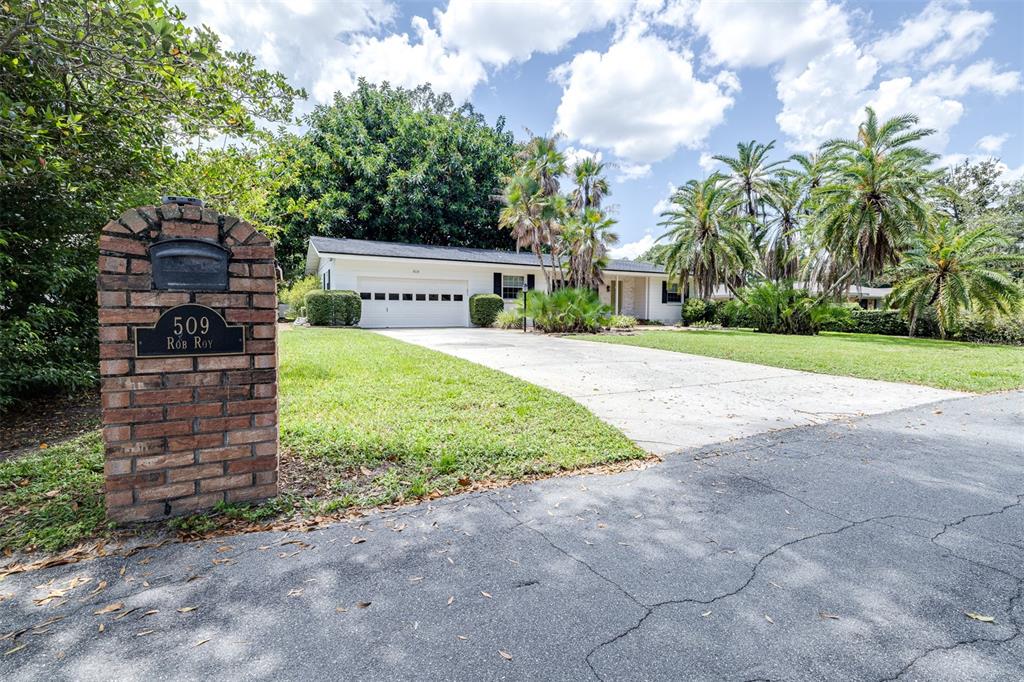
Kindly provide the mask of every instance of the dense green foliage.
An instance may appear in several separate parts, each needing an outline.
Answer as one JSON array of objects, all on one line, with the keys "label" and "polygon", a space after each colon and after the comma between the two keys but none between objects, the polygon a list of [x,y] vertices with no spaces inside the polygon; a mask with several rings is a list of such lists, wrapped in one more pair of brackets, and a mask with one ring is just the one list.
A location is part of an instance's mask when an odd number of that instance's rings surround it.
[{"label": "dense green foliage", "polygon": [[716,308],[715,302],[697,298],[690,298],[683,304],[681,312],[681,317],[683,324],[688,325],[698,322],[710,322],[714,321]]},{"label": "dense green foliage", "polygon": [[489,293],[471,295],[468,300],[470,319],[473,324],[480,327],[489,327],[494,324],[498,316],[504,309],[504,302],[500,295]]},{"label": "dense green foliage", "polygon": [[80,2],[7,2],[0,13],[0,347],[5,361],[0,366],[0,409],[22,393],[74,388],[94,382],[97,362],[95,285],[96,241],[101,225],[124,209],[151,200],[175,164],[173,147],[193,139],[225,134],[240,139],[255,139],[258,120],[288,121],[294,97],[303,94],[287,86],[282,76],[257,69],[250,54],[223,52],[211,31],[186,27],[179,12],[162,0],[87,0]]},{"label": "dense green foliage", "polygon": [[840,322],[849,314],[846,309],[822,298],[810,296],[806,291],[795,288],[791,282],[762,282],[745,290],[743,298],[739,300],[745,312],[758,331],[779,334],[813,335],[819,332],[824,324]]},{"label": "dense green foliage", "polygon": [[607,327],[611,329],[630,329],[636,327],[639,321],[634,317],[629,315],[611,315],[607,321]]},{"label": "dense green foliage", "polygon": [[628,335],[580,336],[593,341],[632,345],[826,374],[919,384],[954,390],[985,392],[1024,388],[1024,348],[866,334],[823,333],[816,336],[778,335],[736,330],[696,331],[660,331],[642,331]]},{"label": "dense green foliage", "polygon": [[523,325],[523,314],[519,308],[503,310],[497,314],[494,325],[502,329],[521,329]]},{"label": "dense green foliage", "polygon": [[278,293],[279,302],[289,306],[288,314],[290,319],[306,315],[306,305],[305,298],[308,293],[320,290],[322,285],[319,277],[314,274],[294,280],[286,286],[280,287]]},{"label": "dense green foliage", "polygon": [[447,94],[436,95],[426,85],[412,90],[385,85],[377,86],[362,80],[350,95],[336,95],[332,104],[319,106],[304,120],[310,129],[294,140],[297,169],[278,194],[303,209],[283,219],[277,255],[290,273],[299,269],[311,235],[486,248],[512,248],[509,237],[495,229],[500,205],[493,197],[499,192],[503,178],[511,171],[516,145],[501,117],[492,128],[468,103],[457,107]]},{"label": "dense green foliage", "polygon": [[602,304],[597,293],[593,289],[561,288],[549,293],[534,291],[528,292],[525,311],[527,317],[532,319],[535,328],[548,333],[596,332],[607,326],[611,313],[610,307]]},{"label": "dense green foliage", "polygon": [[349,290],[316,290],[308,292],[305,296],[305,312],[307,320],[312,326],[353,326],[357,324],[361,316],[361,299],[356,292]]}]

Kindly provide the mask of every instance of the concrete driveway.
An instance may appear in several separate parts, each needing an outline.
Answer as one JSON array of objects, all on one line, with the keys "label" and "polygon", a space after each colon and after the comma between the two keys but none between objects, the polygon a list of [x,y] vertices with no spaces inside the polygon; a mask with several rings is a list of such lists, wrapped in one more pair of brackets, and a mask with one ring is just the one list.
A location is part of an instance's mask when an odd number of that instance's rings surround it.
[{"label": "concrete driveway", "polygon": [[[961,399],[878,416],[776,432],[673,456],[650,468],[613,475],[568,477],[443,500],[301,533],[271,532],[163,547],[9,578],[0,583],[0,677],[3,681],[243,679],[248,680],[865,680],[1021,680],[1024,668],[1024,393]],[[64,596],[45,600],[57,588]]]},{"label": "concrete driveway", "polygon": [[913,385],[831,376],[660,350],[490,329],[448,329],[388,329],[381,334],[478,363],[572,397],[650,452],[660,454],[791,427],[823,423],[831,420],[881,413],[963,395],[959,393]]}]

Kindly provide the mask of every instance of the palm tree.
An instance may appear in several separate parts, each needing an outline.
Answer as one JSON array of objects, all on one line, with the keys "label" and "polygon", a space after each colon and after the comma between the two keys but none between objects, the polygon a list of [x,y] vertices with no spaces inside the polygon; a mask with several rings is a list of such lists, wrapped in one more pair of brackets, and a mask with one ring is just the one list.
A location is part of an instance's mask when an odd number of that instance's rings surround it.
[{"label": "palm tree", "polygon": [[797,176],[787,173],[779,173],[776,177],[770,180],[764,196],[765,203],[773,209],[766,227],[766,237],[760,253],[762,274],[771,281],[794,280],[798,274],[800,257],[799,249],[800,213],[805,194],[803,183]]},{"label": "palm tree", "polygon": [[[751,220],[752,234],[755,245],[759,245],[764,233],[764,212],[760,200],[767,192],[773,169],[781,164],[781,161],[767,163],[768,155],[774,147],[774,140],[765,145],[752,140],[747,143],[737,143],[737,157],[716,154],[713,158],[725,164],[731,170],[731,181],[736,191],[743,196],[745,213]],[[761,218],[760,229],[757,221],[760,213]]]},{"label": "palm tree", "polygon": [[596,208],[587,208],[582,214],[575,217],[567,223],[564,237],[569,260],[569,280],[571,286],[595,289],[603,283],[603,269],[607,263],[609,247],[618,242],[618,235],[611,230],[617,221],[608,217]]},{"label": "palm tree", "polygon": [[742,283],[743,272],[753,258],[747,231],[749,219],[740,215],[738,209],[744,201],[743,197],[731,191],[726,176],[716,173],[702,181],[691,180],[672,195],[670,207],[660,215],[665,219],[658,224],[670,228],[661,238],[670,240],[664,259],[669,277],[678,277],[681,284],[693,276],[700,297],[710,298],[718,284],[724,284],[739,300],[745,300],[737,291],[737,285]]},{"label": "palm tree", "polygon": [[575,213],[582,215],[588,208],[600,208],[601,200],[610,193],[609,185],[603,174],[605,164],[591,158],[584,158],[575,165],[572,171],[576,185],[570,196],[570,206]]},{"label": "palm tree", "polygon": [[904,255],[900,264],[893,272],[897,280],[889,299],[891,303],[904,310],[910,317],[910,334],[913,335],[917,317],[925,308],[934,307],[941,337],[945,338],[963,311],[973,311],[985,314],[1012,312],[1024,301],[1024,291],[1007,272],[1010,267],[1024,263],[1024,256],[1010,253],[1013,239],[994,225],[969,227],[943,217],[915,238],[912,246]]},{"label": "palm tree", "polygon": [[873,108],[866,107],[866,121],[860,124],[856,139],[838,139],[827,142],[822,149],[828,168],[822,183],[812,194],[816,205],[815,234],[818,257],[814,275],[824,286],[826,294],[831,294],[855,275],[862,279],[873,279],[898,262],[900,254],[910,242],[915,232],[926,225],[928,214],[927,198],[938,173],[926,168],[937,157],[914,144],[935,131],[928,129],[915,129],[918,119],[913,115],[896,116],[880,124]]}]

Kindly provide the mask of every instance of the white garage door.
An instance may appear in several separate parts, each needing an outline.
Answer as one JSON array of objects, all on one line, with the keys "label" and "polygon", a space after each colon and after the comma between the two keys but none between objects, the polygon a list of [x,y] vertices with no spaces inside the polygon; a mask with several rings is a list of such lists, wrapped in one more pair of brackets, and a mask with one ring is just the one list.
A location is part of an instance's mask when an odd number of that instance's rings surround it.
[{"label": "white garage door", "polygon": [[468,326],[468,311],[467,280],[437,280],[423,279],[359,277],[357,281],[357,290],[361,299],[362,311],[360,326],[368,328],[399,327],[429,327]]}]

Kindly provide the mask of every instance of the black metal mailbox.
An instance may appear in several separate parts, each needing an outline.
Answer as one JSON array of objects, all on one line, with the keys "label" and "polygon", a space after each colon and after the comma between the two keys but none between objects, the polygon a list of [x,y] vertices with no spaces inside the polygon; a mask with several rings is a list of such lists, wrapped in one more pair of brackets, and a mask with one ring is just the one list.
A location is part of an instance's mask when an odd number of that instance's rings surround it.
[{"label": "black metal mailbox", "polygon": [[221,245],[210,241],[192,238],[180,238],[167,240],[155,243],[150,248],[153,281],[155,289],[199,291],[224,291],[228,289],[228,268],[229,250]]}]

